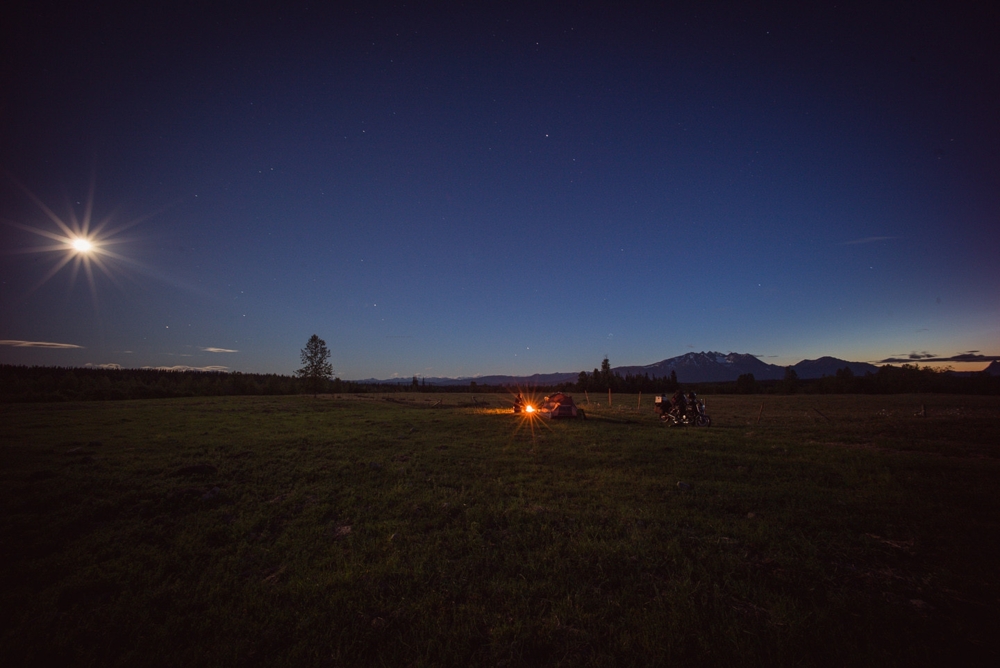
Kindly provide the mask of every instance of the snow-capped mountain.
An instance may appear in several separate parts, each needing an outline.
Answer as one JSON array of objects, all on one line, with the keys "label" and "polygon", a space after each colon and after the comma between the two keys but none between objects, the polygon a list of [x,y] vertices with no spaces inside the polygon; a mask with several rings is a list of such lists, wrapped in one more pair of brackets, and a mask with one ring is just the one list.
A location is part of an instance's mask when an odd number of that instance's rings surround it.
[{"label": "snow-capped mountain", "polygon": [[785,375],[784,367],[768,364],[749,354],[733,353],[724,354],[719,352],[700,352],[687,354],[640,367],[619,367],[613,370],[623,376],[629,374],[636,375],[647,374],[651,377],[666,377],[676,372],[678,382],[685,383],[735,381],[741,374],[753,374],[756,380],[782,379]]},{"label": "snow-capped mountain", "polygon": [[[680,383],[720,382],[734,381],[744,374],[753,374],[755,380],[779,380],[785,377],[785,367],[766,363],[751,354],[710,352],[699,352],[682,355],[644,366],[629,366],[613,367],[612,371],[620,376],[648,374],[650,378],[666,378],[674,371]],[[425,383],[433,385],[458,385],[473,382],[482,385],[554,385],[565,382],[575,382],[580,372],[562,372],[527,376],[502,376],[498,375],[466,378],[426,378]],[[831,357],[823,357],[816,360],[803,360],[792,367],[801,380],[835,375],[838,370],[849,367],[856,376],[876,372],[878,367],[864,362],[850,362]],[[394,379],[387,381],[377,381],[373,379],[365,382],[386,382],[406,384],[408,379]]]},{"label": "snow-capped mountain", "polygon": [[[742,374],[752,374],[756,380],[777,380],[785,377],[785,367],[766,363],[752,355],[737,353],[701,352],[686,354],[642,367],[620,367],[613,370],[623,376],[629,373],[636,375],[648,373],[651,378],[669,376],[672,371],[676,372],[678,381],[684,383],[735,381]],[[827,356],[814,360],[804,360],[792,366],[800,379],[810,379],[836,375],[837,371],[847,367],[857,376],[878,372],[878,366],[862,362],[851,362],[832,357]]]}]

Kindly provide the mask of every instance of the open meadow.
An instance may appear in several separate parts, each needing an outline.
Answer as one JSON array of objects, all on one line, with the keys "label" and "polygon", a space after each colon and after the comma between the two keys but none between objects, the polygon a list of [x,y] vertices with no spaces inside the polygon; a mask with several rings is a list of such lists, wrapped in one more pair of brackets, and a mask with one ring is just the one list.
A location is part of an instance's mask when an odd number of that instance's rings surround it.
[{"label": "open meadow", "polygon": [[860,396],[706,396],[712,428],[665,427],[653,413],[652,397],[576,397],[589,419],[551,422],[514,416],[507,395],[403,394],[258,397],[0,405],[0,665],[138,666],[465,665],[1000,665],[1000,397],[940,395]]}]

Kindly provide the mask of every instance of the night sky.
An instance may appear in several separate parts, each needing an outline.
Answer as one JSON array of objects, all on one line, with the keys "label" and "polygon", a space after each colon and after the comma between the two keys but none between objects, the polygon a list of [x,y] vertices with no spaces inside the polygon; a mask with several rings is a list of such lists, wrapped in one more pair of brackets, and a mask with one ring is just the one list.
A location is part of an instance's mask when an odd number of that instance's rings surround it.
[{"label": "night sky", "polygon": [[[344,379],[534,373],[594,369],[606,355],[614,366],[647,364],[693,351],[748,352],[777,365],[828,355],[856,361],[933,360],[961,369],[979,369],[1000,353],[1000,21],[995,2],[796,3],[766,11],[742,2],[692,2],[683,10],[636,10],[611,4],[421,3],[49,3],[27,2],[0,10],[0,218],[0,363],[185,367],[291,374],[310,334],[326,340],[336,374]],[[94,251],[76,254],[56,220],[93,238]],[[976,365],[954,362],[961,354],[984,355]]]}]

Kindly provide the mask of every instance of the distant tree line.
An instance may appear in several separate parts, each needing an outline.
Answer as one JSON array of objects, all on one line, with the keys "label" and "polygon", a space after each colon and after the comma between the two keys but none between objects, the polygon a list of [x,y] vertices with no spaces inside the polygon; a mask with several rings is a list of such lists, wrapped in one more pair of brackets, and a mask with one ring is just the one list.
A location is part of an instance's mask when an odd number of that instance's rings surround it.
[{"label": "distant tree line", "polygon": [[690,385],[695,391],[716,394],[892,394],[919,393],[968,394],[995,395],[1000,394],[1000,377],[984,373],[974,373],[963,375],[916,365],[889,366],[885,364],[875,372],[857,375],[847,366],[835,372],[834,376],[826,376],[816,379],[800,379],[793,367],[786,367],[785,374],[781,380],[756,380],[752,374],[743,374],[735,382],[695,384]]},{"label": "distant tree line", "polygon": [[650,377],[648,373],[635,375],[631,374],[622,375],[612,372],[609,360],[606,356],[602,361],[600,369],[596,368],[591,373],[580,371],[577,382],[560,388],[565,391],[570,390],[581,392],[605,392],[609,390],[615,393],[673,393],[680,387],[675,371],[671,371],[670,375],[665,377]]},{"label": "distant tree line", "polygon": [[917,365],[883,366],[876,372],[857,375],[847,366],[837,371],[834,376],[826,376],[816,379],[800,379],[794,367],[786,367],[782,380],[756,380],[751,373],[740,375],[736,381],[703,383],[679,383],[675,371],[666,377],[628,374],[624,376],[612,372],[609,360],[605,356],[600,368],[590,373],[581,371],[575,384],[568,383],[556,388],[566,391],[611,391],[622,393],[672,393],[679,389],[711,394],[889,394],[916,393],[985,394],[1000,394],[1000,377],[982,373],[959,375]]},{"label": "distant tree line", "polygon": [[[318,383],[315,379],[272,374],[260,374],[233,372],[179,371],[148,369],[125,369],[79,368],[0,365],[0,403],[93,400],[114,400],[211,396],[256,395],[285,395],[311,393],[346,393],[408,391],[408,386],[397,384],[369,384],[344,381],[338,378],[324,379]],[[467,387],[460,387],[456,391],[468,391]]]},{"label": "distant tree line", "polygon": [[[334,378],[320,380],[286,375],[145,369],[120,369],[49,367],[0,365],[0,403],[165,398],[204,396],[383,393],[407,392],[446,393],[513,393],[524,387],[478,384],[474,381],[459,385],[430,385],[418,378],[387,383],[361,383]],[[834,375],[816,379],[800,379],[790,366],[782,380],[756,380],[751,373],[731,382],[678,383],[675,374],[665,377],[650,377],[646,374],[622,376],[612,372],[606,358],[600,368],[590,373],[581,371],[577,381],[548,386],[531,386],[535,392],[565,391],[631,393],[671,393],[680,388],[706,394],[892,394],[909,393],[1000,394],[1000,377],[982,373],[960,376],[914,365],[884,366],[874,373],[855,375],[847,366]]]}]

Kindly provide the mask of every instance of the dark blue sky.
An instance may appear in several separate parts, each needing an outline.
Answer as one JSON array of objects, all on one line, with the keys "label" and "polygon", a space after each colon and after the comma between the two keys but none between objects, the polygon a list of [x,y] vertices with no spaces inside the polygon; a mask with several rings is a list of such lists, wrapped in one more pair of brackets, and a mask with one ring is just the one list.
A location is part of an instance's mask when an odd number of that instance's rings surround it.
[{"label": "dark blue sky", "polygon": [[[614,365],[646,364],[691,351],[749,352],[779,365],[828,354],[857,361],[1000,353],[1000,51],[993,3],[794,4],[764,11],[738,2],[696,3],[686,10],[643,10],[596,2],[538,8],[506,2],[423,6],[365,3],[284,7],[276,3],[97,3],[83,8],[43,3],[2,11],[3,100],[0,109],[0,245],[0,362],[24,364],[225,367],[233,370],[291,373],[310,334],[326,339],[337,374],[345,378],[516,374],[593,369],[606,354]],[[90,195],[97,253],[69,263],[42,282],[70,254],[57,222],[85,219]]]}]

